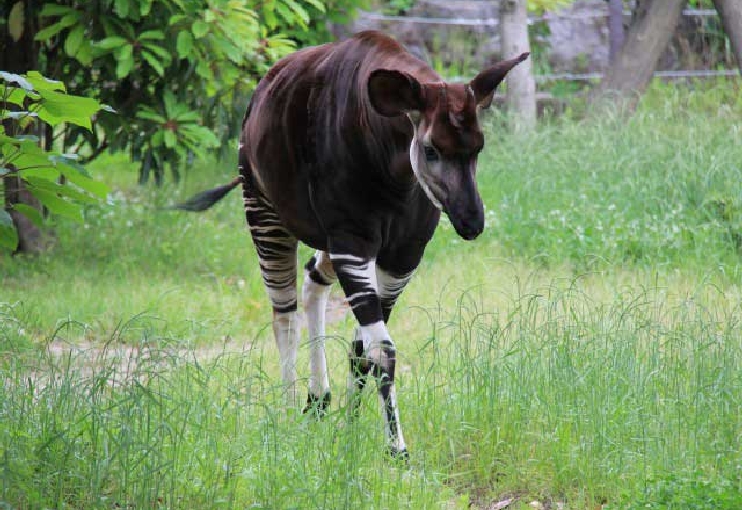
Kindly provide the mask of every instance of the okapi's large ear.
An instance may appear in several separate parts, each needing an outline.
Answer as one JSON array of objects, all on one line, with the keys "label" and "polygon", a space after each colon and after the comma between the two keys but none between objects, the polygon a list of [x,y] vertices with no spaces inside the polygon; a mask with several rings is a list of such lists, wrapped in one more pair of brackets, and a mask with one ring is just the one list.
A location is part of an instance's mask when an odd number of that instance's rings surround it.
[{"label": "okapi's large ear", "polygon": [[528,58],[530,52],[526,52],[515,58],[499,62],[493,66],[479,73],[469,84],[472,89],[479,108],[488,108],[491,104],[495,89],[502,81],[511,69]]},{"label": "okapi's large ear", "polygon": [[368,82],[368,94],[372,106],[382,116],[391,117],[414,111],[419,111],[423,109],[424,103],[421,84],[413,77],[407,73],[395,70],[377,69],[371,73]]}]

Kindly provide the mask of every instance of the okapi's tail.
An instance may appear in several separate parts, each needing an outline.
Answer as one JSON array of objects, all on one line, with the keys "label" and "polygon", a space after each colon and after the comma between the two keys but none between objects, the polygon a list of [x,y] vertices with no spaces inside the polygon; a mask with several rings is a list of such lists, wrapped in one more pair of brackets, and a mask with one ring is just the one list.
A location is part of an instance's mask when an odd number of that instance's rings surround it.
[{"label": "okapi's tail", "polygon": [[184,202],[170,207],[172,209],[196,212],[201,212],[207,210],[227,195],[233,189],[244,182],[244,178],[240,175],[233,179],[230,183],[208,190],[198,193]]}]

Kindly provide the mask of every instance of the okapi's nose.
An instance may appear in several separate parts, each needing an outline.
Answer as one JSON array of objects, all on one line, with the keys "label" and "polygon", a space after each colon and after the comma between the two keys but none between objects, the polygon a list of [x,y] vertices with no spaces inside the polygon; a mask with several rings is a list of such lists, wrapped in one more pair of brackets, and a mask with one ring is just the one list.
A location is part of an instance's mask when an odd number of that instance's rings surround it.
[{"label": "okapi's nose", "polygon": [[484,226],[484,217],[482,216],[474,215],[466,217],[461,221],[459,226],[454,225],[459,236],[465,240],[474,240],[483,232]]},{"label": "okapi's nose", "polygon": [[472,173],[467,171],[462,173],[462,179],[461,186],[456,194],[449,198],[452,199],[445,208],[447,214],[458,235],[465,240],[473,240],[481,234],[484,228],[485,218],[483,203],[480,196]]},{"label": "okapi's nose", "polygon": [[451,204],[449,208],[446,208],[446,212],[457,234],[465,240],[472,240],[478,237],[482,232],[484,228],[485,218],[482,202],[477,193],[476,195],[463,203],[461,201]]}]

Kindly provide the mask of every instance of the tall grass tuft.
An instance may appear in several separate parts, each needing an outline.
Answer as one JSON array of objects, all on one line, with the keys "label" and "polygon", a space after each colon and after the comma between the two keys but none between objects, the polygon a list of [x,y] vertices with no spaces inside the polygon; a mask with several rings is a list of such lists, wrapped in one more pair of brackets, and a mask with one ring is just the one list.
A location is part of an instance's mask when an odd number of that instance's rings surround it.
[{"label": "tall grass tuft", "polygon": [[[487,228],[476,243],[463,243],[444,220],[389,324],[398,349],[398,386],[402,425],[412,453],[409,465],[388,460],[376,395],[367,392],[358,421],[346,421],[344,390],[353,320],[345,307],[334,309],[327,342],[334,401],[328,417],[319,423],[283,407],[276,349],[270,336],[270,314],[237,194],[203,215],[188,215],[162,209],[235,176],[235,165],[226,163],[219,172],[207,172],[214,162],[200,162],[184,177],[185,185],[154,190],[134,187],[136,172],[119,158],[108,159],[92,171],[115,188],[108,204],[87,207],[83,226],[52,217],[58,244],[35,259],[0,257],[0,507],[13,509],[212,508],[491,508],[495,502],[513,499],[509,508],[573,508],[742,509],[741,453],[738,447],[742,413],[741,279],[742,213],[739,81],[721,81],[709,86],[672,87],[654,83],[635,116],[582,120],[573,115],[547,121],[530,135],[505,135],[492,119],[478,177],[487,211]],[[300,351],[299,373],[306,378],[307,344]]]}]

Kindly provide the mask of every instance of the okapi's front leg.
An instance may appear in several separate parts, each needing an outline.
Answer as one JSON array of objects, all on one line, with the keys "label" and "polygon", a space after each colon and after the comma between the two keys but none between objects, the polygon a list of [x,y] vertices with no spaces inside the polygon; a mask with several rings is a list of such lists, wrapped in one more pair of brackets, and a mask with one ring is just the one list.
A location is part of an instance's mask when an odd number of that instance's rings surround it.
[{"label": "okapi's front leg", "polygon": [[385,323],[382,302],[378,287],[375,260],[347,254],[331,253],[331,260],[347,299],[359,324],[350,354],[351,395],[350,399],[351,413],[355,412],[357,391],[363,388],[365,376],[370,372],[377,378],[379,394],[383,410],[390,453],[394,456],[407,456],[406,448],[399,420],[394,383],[395,379],[396,353],[395,346],[389,334]]}]

